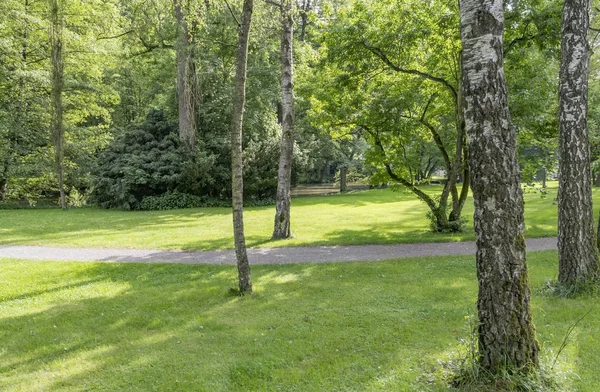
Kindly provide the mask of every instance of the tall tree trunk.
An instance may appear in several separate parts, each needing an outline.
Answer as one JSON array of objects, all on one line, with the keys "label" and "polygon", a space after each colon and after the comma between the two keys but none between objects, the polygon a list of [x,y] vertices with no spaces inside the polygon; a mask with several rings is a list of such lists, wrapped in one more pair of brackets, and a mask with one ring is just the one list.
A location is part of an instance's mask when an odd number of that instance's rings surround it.
[{"label": "tall tree trunk", "polygon": [[[462,75],[458,80],[458,85],[456,97],[456,129],[457,133],[455,159],[453,166],[454,175],[452,176],[453,182],[452,205],[452,209],[449,216],[449,221],[453,222],[460,221],[461,214],[468,194],[469,182],[468,178],[469,174],[467,160],[468,157],[466,143],[466,129],[464,113],[465,106],[462,81]],[[458,180],[461,170],[464,178],[463,187],[460,194],[458,194],[456,184]],[[462,74],[462,54],[459,54],[458,64],[460,76]]]},{"label": "tall tree trunk", "polygon": [[570,285],[596,275],[598,268],[598,255],[596,251],[593,222],[590,157],[587,123],[589,55],[589,45],[587,37],[589,25],[590,0],[565,0],[562,20],[561,59],[559,105],[559,151],[560,157],[558,203],[558,224],[559,282]]},{"label": "tall tree trunk", "polygon": [[282,79],[282,127],[281,148],[278,175],[278,183],[276,201],[276,211],[274,225],[273,238],[279,239],[291,237],[290,220],[291,196],[290,197],[291,185],[291,174],[293,155],[294,131],[294,98],[293,75],[293,25],[292,0],[282,0],[281,9],[282,36],[281,43]]},{"label": "tall tree trunk", "polygon": [[52,138],[55,151],[55,163],[59,188],[61,208],[66,209],[66,203],[64,185],[63,151],[64,141],[63,116],[62,98],[63,88],[63,66],[62,49],[63,51],[62,23],[59,12],[58,0],[50,0],[51,24],[51,54],[52,76]]},{"label": "tall tree trunk", "polygon": [[179,133],[180,139],[186,143],[189,147],[194,148],[196,141],[196,110],[197,86],[195,66],[193,52],[192,37],[190,33],[189,7],[184,7],[185,0],[174,0],[175,13],[178,25],[177,57],[177,84],[178,106]]},{"label": "tall tree trunk", "polygon": [[244,0],[242,17],[239,31],[236,61],[235,90],[231,130],[232,148],[232,203],[234,238],[237,263],[240,296],[252,292],[252,287],[249,262],[246,249],[243,218],[243,168],[242,145],[242,131],[245,101],[248,47],[253,6],[253,0]]},{"label": "tall tree trunk", "polygon": [[504,369],[518,371],[537,367],[539,362],[539,349],[529,307],[530,293],[526,261],[526,248],[524,236],[523,201],[519,177],[519,164],[516,152],[516,135],[509,115],[506,83],[503,68],[503,39],[504,21],[503,2],[499,0],[460,0],[461,39],[463,46],[463,78],[466,128],[469,141],[469,160],[473,193],[475,204],[474,222],[477,239],[476,263],[479,287],[478,306],[479,326],[478,330],[479,358],[481,367],[494,375]]}]

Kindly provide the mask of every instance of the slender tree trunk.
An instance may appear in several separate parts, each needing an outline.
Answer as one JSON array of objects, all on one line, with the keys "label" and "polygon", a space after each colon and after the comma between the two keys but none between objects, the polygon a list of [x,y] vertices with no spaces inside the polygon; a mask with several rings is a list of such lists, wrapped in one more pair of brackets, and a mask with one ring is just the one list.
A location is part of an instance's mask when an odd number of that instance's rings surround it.
[{"label": "slender tree trunk", "polygon": [[506,368],[510,371],[521,371],[537,367],[539,362],[539,349],[530,312],[530,292],[526,262],[522,192],[519,179],[519,164],[516,152],[516,135],[509,115],[506,83],[503,68],[503,39],[504,21],[503,2],[499,0],[460,0],[461,39],[463,46],[463,78],[466,128],[469,141],[469,160],[473,193],[475,204],[474,222],[477,239],[476,263],[479,286],[478,306],[479,326],[478,330],[479,358],[481,367],[494,375]]},{"label": "slender tree trunk", "polygon": [[0,177],[0,203],[5,203],[7,198],[8,184],[8,172],[9,168],[8,163],[8,159],[5,159],[2,175]]},{"label": "slender tree trunk", "polygon": [[589,56],[589,45],[587,37],[589,25],[590,0],[564,0],[562,24],[560,85],[559,100],[559,151],[560,157],[558,203],[558,223],[559,281],[564,284],[573,284],[587,279],[596,275],[598,268],[598,255],[596,250],[593,223],[590,157],[587,123]]},{"label": "slender tree trunk", "polygon": [[175,13],[178,25],[177,57],[177,84],[178,106],[179,132],[180,139],[186,143],[189,147],[194,148],[196,141],[196,110],[197,86],[195,66],[193,52],[192,38],[189,27],[191,22],[187,20],[189,7],[184,7],[185,0],[174,0]]},{"label": "slender tree trunk", "polygon": [[[458,85],[456,99],[456,129],[457,133],[455,159],[453,166],[454,173],[453,180],[452,207],[449,217],[449,221],[459,221],[461,216],[463,207],[467,197],[469,184],[468,179],[463,182],[463,187],[459,196],[456,184],[462,168],[463,177],[467,178],[469,176],[467,160],[468,156],[465,152],[467,151],[466,142],[466,129],[464,113],[465,106],[462,81],[462,76],[458,79]],[[458,62],[460,75],[462,75],[462,61],[459,54]]]},{"label": "slender tree trunk", "polygon": [[599,252],[600,250],[600,212],[599,215],[597,228],[596,245],[597,248]]},{"label": "slender tree trunk", "polygon": [[542,168],[542,188],[545,189],[547,188],[547,170],[544,166],[544,168]]},{"label": "slender tree trunk", "polygon": [[232,198],[233,220],[234,238],[237,263],[240,295],[252,293],[252,287],[249,262],[246,249],[243,218],[243,170],[242,147],[242,130],[245,101],[248,47],[253,6],[253,0],[244,0],[241,24],[239,31],[236,61],[235,90],[231,130],[232,146]]},{"label": "slender tree trunk", "polygon": [[305,42],[306,32],[306,28],[308,24],[308,13],[311,9],[312,8],[311,4],[311,0],[304,0],[301,7],[300,14],[301,19],[300,32],[300,36],[299,38],[301,42]]},{"label": "slender tree trunk", "polygon": [[340,192],[345,192],[347,189],[347,166],[346,168],[345,166],[340,168]]},{"label": "slender tree trunk", "polygon": [[62,49],[63,51],[62,23],[59,12],[58,0],[50,0],[51,22],[51,54],[52,76],[52,136],[55,152],[55,163],[60,196],[60,200],[61,208],[66,209],[66,203],[64,185],[63,151],[64,141],[63,116],[62,98],[63,88],[63,66]]},{"label": "slender tree trunk", "polygon": [[291,173],[293,157],[294,131],[294,98],[293,75],[293,25],[292,0],[282,0],[281,7],[282,36],[281,43],[282,79],[282,127],[281,148],[278,175],[278,183],[276,201],[276,211],[274,225],[273,237],[278,239],[291,237],[290,220],[291,198],[290,194],[291,188]]}]

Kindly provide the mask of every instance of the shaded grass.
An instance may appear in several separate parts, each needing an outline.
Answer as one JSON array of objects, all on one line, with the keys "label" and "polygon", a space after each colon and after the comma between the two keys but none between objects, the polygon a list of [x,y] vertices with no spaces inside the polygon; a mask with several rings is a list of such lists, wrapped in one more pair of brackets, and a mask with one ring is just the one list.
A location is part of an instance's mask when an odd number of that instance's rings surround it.
[{"label": "shaded grass", "polygon": [[[475,313],[476,282],[472,257],[439,257],[363,263],[252,266],[256,294],[247,298],[231,297],[227,291],[235,285],[235,267],[218,266],[79,263],[0,260],[0,391],[60,391],[83,390],[106,391],[278,391],[385,391],[446,390],[446,386],[437,378],[428,376],[439,368],[438,361],[453,357],[460,337],[465,337],[465,317]],[[546,280],[556,278],[556,252],[530,253],[530,272],[534,295],[532,306],[539,339],[546,350],[557,350],[569,327],[598,300],[591,297],[567,299],[536,295]],[[594,392],[599,384],[600,316],[595,310],[579,324],[571,343],[561,355],[558,370],[579,374],[571,379],[568,389]]]},{"label": "shaded grass", "polygon": [[[116,211],[91,208],[64,210],[0,210],[0,244],[15,244],[127,248],[205,250],[233,248],[232,232],[231,213],[230,208],[209,208],[166,211]],[[325,245],[376,244],[460,241],[474,239],[472,224],[472,199],[468,200],[463,215],[469,220],[466,232],[458,234],[441,234],[429,232],[429,223],[425,217],[428,208],[407,192],[396,192],[387,189],[356,192],[342,195],[297,198],[293,200],[292,215],[292,228],[295,238],[288,240],[271,241],[274,213],[274,207],[246,208],[245,215],[247,245],[253,247],[268,247]],[[525,195],[525,208],[527,236],[531,238],[556,235],[557,208],[554,202],[556,195],[556,183],[551,183],[548,197],[542,199],[539,193],[529,193]],[[423,188],[433,194],[440,192],[440,186],[431,185]]]}]

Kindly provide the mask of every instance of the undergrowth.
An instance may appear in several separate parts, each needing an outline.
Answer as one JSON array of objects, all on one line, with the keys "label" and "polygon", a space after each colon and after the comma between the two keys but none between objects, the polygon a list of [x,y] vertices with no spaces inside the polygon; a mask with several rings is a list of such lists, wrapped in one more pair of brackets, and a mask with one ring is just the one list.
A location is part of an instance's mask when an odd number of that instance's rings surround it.
[{"label": "undergrowth", "polygon": [[494,373],[487,370],[480,365],[477,330],[477,321],[475,316],[465,317],[468,332],[465,338],[459,338],[459,343],[454,357],[446,361],[439,361],[441,368],[439,376],[451,389],[470,392],[505,391],[534,391],[538,392],[563,391],[569,390],[567,386],[569,375],[557,367],[558,358],[568,341],[569,330],[559,351],[555,356],[550,350],[543,350],[540,360],[539,367],[533,369],[529,368],[516,368],[506,367],[499,369]]}]

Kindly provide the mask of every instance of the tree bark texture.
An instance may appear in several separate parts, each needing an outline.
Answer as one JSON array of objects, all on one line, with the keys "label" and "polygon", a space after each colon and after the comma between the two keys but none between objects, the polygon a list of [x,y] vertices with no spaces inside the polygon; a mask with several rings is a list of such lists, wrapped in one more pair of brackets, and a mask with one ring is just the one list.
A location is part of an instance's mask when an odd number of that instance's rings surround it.
[{"label": "tree bark texture", "polygon": [[479,360],[482,367],[493,374],[505,369],[512,371],[535,368],[539,363],[539,349],[530,312],[530,291],[525,256],[523,201],[519,177],[519,164],[516,152],[516,135],[512,125],[508,108],[506,83],[503,68],[503,39],[504,21],[503,2],[499,0],[460,0],[461,37],[463,46],[463,78],[466,128],[469,141],[469,160],[472,188],[475,205],[474,222],[477,239],[476,263],[479,287],[478,304],[479,326],[478,330]]},{"label": "tree bark texture", "polygon": [[64,154],[63,150],[64,142],[63,113],[62,98],[64,81],[63,76],[64,71],[63,62],[63,52],[62,22],[60,18],[58,0],[50,0],[51,24],[51,34],[50,34],[52,77],[52,89],[51,93],[52,99],[52,138],[55,151],[55,163],[60,196],[60,200],[61,208],[66,209],[66,203],[64,185],[64,173],[63,160]]},{"label": "tree bark texture", "polygon": [[175,13],[178,25],[178,32],[177,53],[176,57],[177,61],[177,84],[178,106],[179,135],[181,140],[193,149],[196,143],[196,110],[197,88],[196,74],[193,51],[192,37],[190,31],[190,21],[186,11],[190,7],[184,7],[185,0],[174,0]]},{"label": "tree bark texture", "polygon": [[597,274],[598,267],[598,258],[595,242],[593,222],[590,155],[587,124],[589,59],[590,53],[588,39],[590,0],[565,0],[563,11],[561,39],[561,60],[559,102],[559,148],[560,164],[559,169],[558,220],[559,281],[564,284],[574,284]]},{"label": "tree bark texture", "polygon": [[232,199],[233,219],[234,239],[237,262],[239,289],[241,295],[252,292],[252,287],[249,262],[246,249],[243,218],[243,168],[242,145],[242,131],[246,90],[247,61],[250,29],[253,9],[253,0],[244,0],[241,24],[239,31],[236,62],[235,88],[231,129],[232,149]]},{"label": "tree bark texture", "polygon": [[290,219],[291,209],[291,175],[293,156],[294,132],[294,96],[293,73],[293,25],[292,0],[282,0],[281,9],[282,38],[281,43],[282,78],[282,130],[280,156],[278,174],[278,183],[276,199],[276,211],[274,225],[273,238],[279,239],[291,237]]}]

